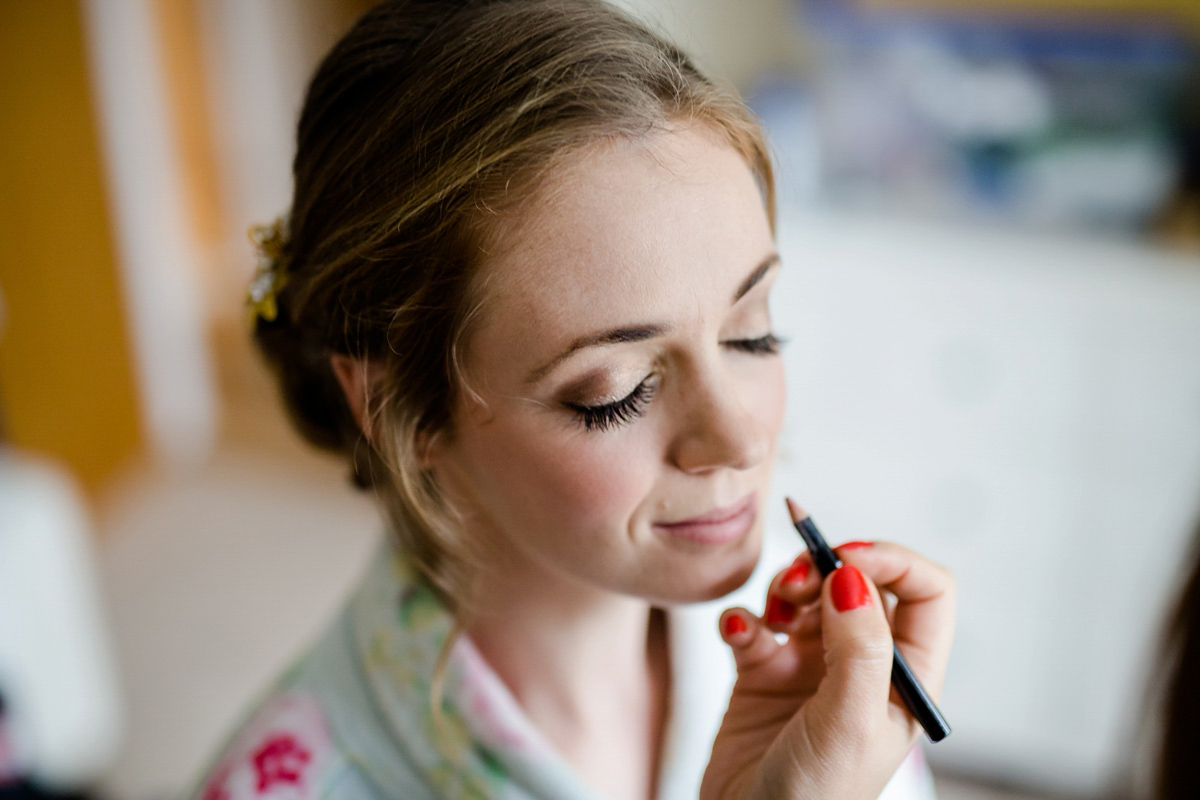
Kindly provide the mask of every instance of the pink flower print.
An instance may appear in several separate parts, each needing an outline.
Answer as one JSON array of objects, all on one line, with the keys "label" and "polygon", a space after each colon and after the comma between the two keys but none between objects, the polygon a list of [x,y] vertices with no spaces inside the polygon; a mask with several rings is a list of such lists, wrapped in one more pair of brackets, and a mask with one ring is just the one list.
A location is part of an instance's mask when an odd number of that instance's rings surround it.
[{"label": "pink flower print", "polygon": [[291,734],[279,734],[269,738],[253,755],[253,762],[257,780],[257,789],[260,794],[268,791],[277,784],[300,785],[305,769],[312,759],[312,754]]},{"label": "pink flower print", "polygon": [[320,794],[323,779],[338,757],[320,702],[314,697],[302,694],[285,694],[274,698],[263,705],[231,743],[218,767],[192,800],[316,800]]}]

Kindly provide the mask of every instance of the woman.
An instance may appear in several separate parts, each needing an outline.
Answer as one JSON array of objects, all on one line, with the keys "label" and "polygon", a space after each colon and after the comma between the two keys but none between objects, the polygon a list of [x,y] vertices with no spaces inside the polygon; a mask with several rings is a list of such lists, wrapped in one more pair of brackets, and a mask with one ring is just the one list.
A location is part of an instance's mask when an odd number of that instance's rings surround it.
[{"label": "woman", "polygon": [[720,598],[746,581],[759,557],[763,513],[784,406],[784,378],[766,301],[780,266],[773,246],[773,179],[761,133],[737,99],[712,86],[679,51],[606,5],[580,0],[457,2],[390,2],[370,11],[328,56],[313,78],[300,121],[291,222],[262,233],[264,264],[254,288],[258,340],[276,372],[294,420],[307,439],[348,456],[358,483],[373,487],[390,514],[392,541],[334,627],[251,717],[202,786],[201,797],[320,796],[376,798],[538,797],[875,798],[907,756],[919,729],[889,695],[892,637],[877,586],[896,595],[895,633],[927,687],[939,692],[951,637],[954,586],[945,571],[892,544],[845,549],[846,567],[823,584],[805,557],[775,578],[763,618],[740,608],[725,611],[719,629],[737,661],[738,679],[717,738],[691,705],[724,689],[705,686],[685,606]]}]

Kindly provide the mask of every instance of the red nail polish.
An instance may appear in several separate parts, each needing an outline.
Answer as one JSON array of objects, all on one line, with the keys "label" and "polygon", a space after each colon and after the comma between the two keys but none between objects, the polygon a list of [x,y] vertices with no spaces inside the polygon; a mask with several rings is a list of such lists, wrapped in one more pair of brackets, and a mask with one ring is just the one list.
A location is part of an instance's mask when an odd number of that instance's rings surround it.
[{"label": "red nail polish", "polygon": [[810,563],[806,560],[798,560],[782,575],[782,584],[793,585],[802,584],[807,578],[810,571]]},{"label": "red nail polish", "polygon": [[874,542],[864,541],[851,541],[838,546],[835,550],[853,550],[869,548],[873,546]]},{"label": "red nail polish", "polygon": [[747,625],[744,619],[740,616],[735,614],[730,616],[725,620],[724,627],[724,632],[727,637],[743,633],[747,631]]},{"label": "red nail polish", "polygon": [[771,596],[768,600],[765,615],[766,623],[777,625],[790,623],[795,617],[797,610],[796,605],[777,596]]},{"label": "red nail polish", "polygon": [[854,566],[846,565],[834,572],[831,578],[830,592],[832,601],[837,611],[842,612],[856,609],[870,605],[871,597],[866,581],[861,572]]}]

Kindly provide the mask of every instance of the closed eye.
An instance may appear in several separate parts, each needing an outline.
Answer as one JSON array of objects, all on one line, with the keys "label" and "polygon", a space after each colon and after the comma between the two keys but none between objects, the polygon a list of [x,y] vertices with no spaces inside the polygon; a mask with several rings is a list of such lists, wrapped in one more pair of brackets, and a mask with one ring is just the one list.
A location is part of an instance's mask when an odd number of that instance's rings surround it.
[{"label": "closed eye", "polygon": [[604,404],[591,406],[571,403],[566,404],[575,414],[576,419],[589,431],[603,431],[629,422],[645,413],[645,407],[653,396],[655,388],[650,382],[653,376],[649,376],[634,388],[630,394],[619,400]]},{"label": "closed eye", "polygon": [[771,332],[761,337],[749,339],[736,339],[723,341],[721,344],[729,348],[754,355],[776,355],[786,342]]}]

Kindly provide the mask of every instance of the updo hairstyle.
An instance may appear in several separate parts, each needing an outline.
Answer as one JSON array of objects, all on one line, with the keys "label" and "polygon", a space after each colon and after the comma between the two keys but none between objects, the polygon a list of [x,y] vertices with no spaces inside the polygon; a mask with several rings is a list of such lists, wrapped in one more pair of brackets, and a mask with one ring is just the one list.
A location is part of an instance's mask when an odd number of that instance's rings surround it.
[{"label": "updo hairstyle", "polygon": [[[487,298],[473,280],[492,237],[562,160],[613,137],[639,139],[674,125],[703,122],[741,154],[758,179],[773,222],[773,177],[761,130],[735,94],[708,81],[682,52],[615,8],[587,0],[395,0],[370,9],[324,58],[310,83],[298,127],[293,200],[287,226],[273,243],[281,282],[275,319],[257,318],[254,337],[276,376],[290,417],[307,441],[348,458],[356,484],[376,490],[402,546],[452,610],[459,612],[469,589],[473,552],[430,473],[420,468],[418,447],[424,436],[452,435],[453,411],[465,390],[461,358],[476,315]],[[335,353],[366,360],[382,375],[365,397],[370,440],[360,430],[330,365]]]}]

